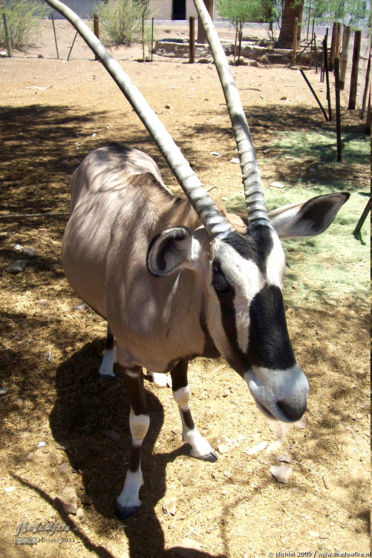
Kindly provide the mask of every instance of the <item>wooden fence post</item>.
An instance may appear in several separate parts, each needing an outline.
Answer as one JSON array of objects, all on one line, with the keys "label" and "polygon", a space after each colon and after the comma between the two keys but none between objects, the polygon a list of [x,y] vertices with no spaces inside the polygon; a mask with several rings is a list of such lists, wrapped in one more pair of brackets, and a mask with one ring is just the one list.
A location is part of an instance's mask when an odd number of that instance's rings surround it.
[{"label": "wooden fence post", "polygon": [[295,17],[294,22],[293,44],[292,57],[292,65],[294,65],[296,61],[297,48],[298,40],[298,17]]},{"label": "wooden fence post", "polygon": [[8,57],[12,57],[12,48],[11,37],[10,32],[8,26],[7,17],[5,13],[3,13],[3,19],[5,34],[6,43],[7,53]]},{"label": "wooden fence post", "polygon": [[339,22],[335,22],[333,25],[331,48],[329,60],[329,69],[331,72],[334,68],[334,60],[339,57],[340,41],[340,35],[341,25]]},{"label": "wooden fence post", "polygon": [[328,117],[327,114],[313,88],[303,70],[301,68],[300,72],[304,79],[317,102],[324,116],[326,121],[328,121]]},{"label": "wooden fence post", "polygon": [[339,71],[339,59],[337,56],[334,60],[335,85],[336,103],[336,124],[337,146],[337,161],[340,162],[342,161],[342,154],[341,131],[341,121],[340,98],[340,94]]},{"label": "wooden fence post", "polygon": [[150,54],[151,62],[153,62],[153,58],[154,44],[154,17],[152,17],[151,22],[151,52]]},{"label": "wooden fence post", "polygon": [[326,78],[327,97],[328,105],[328,109],[329,119],[331,122],[332,118],[331,101],[330,88],[329,77],[328,58],[328,54],[327,41],[328,35],[327,32],[323,41],[323,48],[324,66],[324,70]]},{"label": "wooden fence post", "polygon": [[52,12],[51,17],[53,30],[55,42],[56,51],[57,55],[58,60],[59,58],[59,52],[58,48],[56,32],[54,18],[53,14]]},{"label": "wooden fence post", "polygon": [[361,30],[355,31],[354,40],[353,58],[352,67],[351,77],[350,92],[348,110],[355,110],[356,104],[357,89],[358,79],[358,75],[360,55],[361,37]]},{"label": "wooden fence post", "polygon": [[365,110],[366,106],[367,95],[370,89],[370,77],[371,57],[371,47],[370,49],[367,68],[363,96],[361,113],[360,118],[363,119],[364,117]]},{"label": "wooden fence post", "polygon": [[[97,14],[94,14],[93,19],[94,33],[99,40],[99,18]],[[95,56],[95,60],[98,60],[98,58],[96,54]]]},{"label": "wooden fence post", "polygon": [[343,29],[342,50],[341,54],[340,75],[340,89],[344,91],[345,82],[345,78],[348,59],[348,52],[350,36],[350,26],[345,25]]},{"label": "wooden fence post", "polygon": [[195,61],[195,17],[191,16],[189,19],[189,63],[194,63]]},{"label": "wooden fence post", "polygon": [[78,31],[76,31],[74,38],[72,43],[67,57],[67,61],[69,61],[72,51],[73,48],[78,34]]}]

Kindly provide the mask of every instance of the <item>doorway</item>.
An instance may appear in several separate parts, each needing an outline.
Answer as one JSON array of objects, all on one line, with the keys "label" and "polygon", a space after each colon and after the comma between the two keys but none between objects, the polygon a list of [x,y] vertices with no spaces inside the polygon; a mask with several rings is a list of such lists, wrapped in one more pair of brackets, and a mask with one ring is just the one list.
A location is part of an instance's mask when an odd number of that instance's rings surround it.
[{"label": "doorway", "polygon": [[185,20],[186,18],[186,0],[173,0],[172,5],[172,19],[175,20]]}]

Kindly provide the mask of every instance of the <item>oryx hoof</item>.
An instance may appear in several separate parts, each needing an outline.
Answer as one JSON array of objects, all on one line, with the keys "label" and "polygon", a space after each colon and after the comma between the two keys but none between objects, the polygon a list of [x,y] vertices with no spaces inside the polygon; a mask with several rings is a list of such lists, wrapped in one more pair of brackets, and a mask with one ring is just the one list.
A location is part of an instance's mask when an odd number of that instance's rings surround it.
[{"label": "oryx hoof", "polygon": [[119,520],[123,521],[127,519],[137,512],[141,507],[142,504],[134,506],[121,506],[117,501],[115,504],[115,508],[116,516],[117,516]]},{"label": "oryx hoof", "polygon": [[211,451],[210,453],[200,456],[197,457],[198,459],[209,462],[213,463],[217,461],[218,458],[215,452]]}]

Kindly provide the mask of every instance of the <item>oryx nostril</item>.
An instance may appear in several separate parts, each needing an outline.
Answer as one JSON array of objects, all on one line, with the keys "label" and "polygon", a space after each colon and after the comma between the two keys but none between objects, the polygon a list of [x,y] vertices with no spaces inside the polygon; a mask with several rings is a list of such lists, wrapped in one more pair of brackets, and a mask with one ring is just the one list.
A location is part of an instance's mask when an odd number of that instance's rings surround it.
[{"label": "oryx nostril", "polygon": [[285,401],[278,401],[278,407],[283,413],[288,420],[293,422],[298,420],[302,417],[306,410],[306,402],[302,404],[292,404]]}]

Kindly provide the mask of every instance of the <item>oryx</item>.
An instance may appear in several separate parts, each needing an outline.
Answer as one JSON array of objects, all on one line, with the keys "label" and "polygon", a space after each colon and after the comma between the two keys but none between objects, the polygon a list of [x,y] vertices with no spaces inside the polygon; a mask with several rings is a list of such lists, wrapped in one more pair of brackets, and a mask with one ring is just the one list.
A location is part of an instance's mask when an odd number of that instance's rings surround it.
[{"label": "oryx", "polygon": [[155,161],[141,151],[117,144],[95,150],[86,157],[73,175],[71,215],[63,238],[63,264],[67,278],[78,295],[108,321],[107,349],[101,367],[101,373],[111,374],[114,360],[125,379],[130,399],[130,428],[132,436],[132,454],[123,489],[117,500],[117,514],[123,520],[140,507],[139,490],[143,483],[140,460],[141,446],[150,424],[143,384],[143,368],[158,372],[171,371],[173,395],[180,409],[183,428],[183,440],[191,445],[191,455],[213,462],[217,456],[195,426],[189,407],[190,392],[187,380],[188,362],[196,356],[223,357],[245,379],[258,406],[271,417],[288,422],[299,420],[306,408],[309,383],[294,356],[287,330],[282,293],[286,259],[278,237],[315,235],[327,228],[348,194],[335,194],[277,210],[271,221],[266,209],[260,176],[244,113],[225,58],[202,1],[194,0],[203,21],[223,86],[237,143],[242,170],[247,211],[247,225],[242,235],[214,203],[137,90],[133,98],[127,77],[78,20],[57,0],[47,0],[68,17],[98,54],[127,96],[154,137],[186,193],[187,199],[176,198],[165,186]]}]

